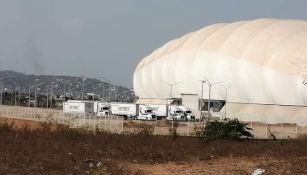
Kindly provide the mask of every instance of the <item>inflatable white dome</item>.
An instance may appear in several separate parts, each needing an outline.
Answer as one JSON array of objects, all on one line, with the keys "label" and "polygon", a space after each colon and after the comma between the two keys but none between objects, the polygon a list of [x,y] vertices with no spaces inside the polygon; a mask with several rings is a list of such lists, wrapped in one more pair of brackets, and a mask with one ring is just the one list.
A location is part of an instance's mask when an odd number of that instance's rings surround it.
[{"label": "inflatable white dome", "polygon": [[[201,94],[201,81],[205,77],[213,83],[221,81],[224,83],[212,86],[211,98],[217,100],[223,100],[226,98],[224,86],[233,85],[228,90],[227,100],[230,102],[243,103],[292,105],[307,106],[307,86],[304,86],[303,81],[304,74],[307,70],[307,22],[298,20],[264,19],[258,19],[249,21],[242,21],[226,24],[226,23],[210,25],[202,29],[185,35],[169,42],[146,57],[138,64],[134,74],[134,86],[135,94],[141,98],[151,98],[164,99],[170,97],[170,86],[160,81],[172,83],[182,82],[173,87],[173,92],[172,96],[175,98],[181,98],[181,94]],[[208,99],[208,86],[204,83],[203,99]]]}]

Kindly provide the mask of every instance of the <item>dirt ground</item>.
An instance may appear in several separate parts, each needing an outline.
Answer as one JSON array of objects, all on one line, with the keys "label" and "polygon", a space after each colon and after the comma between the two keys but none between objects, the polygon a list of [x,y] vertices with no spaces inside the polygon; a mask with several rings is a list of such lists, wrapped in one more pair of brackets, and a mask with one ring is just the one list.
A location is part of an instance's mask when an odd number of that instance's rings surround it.
[{"label": "dirt ground", "polygon": [[51,133],[48,131],[30,132],[26,133],[22,129],[27,126],[34,130],[42,127],[42,123],[33,121],[4,118],[0,118],[0,123],[14,123],[14,128],[21,129],[20,132],[0,129],[1,140],[0,141],[0,174],[99,174],[99,169],[91,167],[89,164],[83,163],[88,159],[97,162],[103,162],[105,168],[113,175],[119,174],[156,175],[198,175],[251,174],[255,169],[260,168],[264,169],[266,174],[307,174],[307,153],[306,142],[269,141],[239,142],[221,142],[204,144],[195,138],[184,137],[174,141],[170,138],[164,137],[134,137],[130,136],[106,134],[95,135],[62,131],[58,133]]},{"label": "dirt ground", "polygon": [[10,124],[14,124],[14,127],[20,129],[26,126],[32,129],[36,129],[41,127],[41,123],[39,122],[34,121],[30,120],[15,119],[13,118],[0,117],[0,123],[4,123],[5,122]]},{"label": "dirt ground", "polygon": [[152,165],[146,164],[131,164],[128,166],[136,172],[139,171],[149,175],[169,175],[173,174],[180,175],[241,175],[247,175],[252,174],[255,170],[260,168],[265,170],[265,174],[306,174],[307,172],[302,165],[296,165],[301,167],[301,169],[297,169],[293,164],[295,162],[299,164],[302,163],[306,163],[306,158],[292,158],[284,160],[274,159],[266,157],[249,158],[247,157],[235,158],[229,157],[225,158],[212,158],[212,160],[200,161],[176,162],[170,162],[162,164],[156,164]]}]

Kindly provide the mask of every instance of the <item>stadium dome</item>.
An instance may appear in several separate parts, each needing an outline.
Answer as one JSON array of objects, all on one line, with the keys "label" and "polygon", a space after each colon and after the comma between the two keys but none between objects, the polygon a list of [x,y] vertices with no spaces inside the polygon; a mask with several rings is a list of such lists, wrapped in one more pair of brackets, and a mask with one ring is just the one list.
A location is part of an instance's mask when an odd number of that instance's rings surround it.
[{"label": "stadium dome", "polygon": [[[170,86],[160,81],[172,83],[182,82],[173,87],[173,98],[180,98],[182,93],[191,94],[201,94],[201,82],[199,81],[205,77],[213,83],[222,81],[224,83],[212,86],[212,99],[221,100],[226,100],[225,86],[232,85],[228,90],[227,102],[242,103],[269,104],[307,106],[307,87],[303,84],[305,72],[307,71],[307,22],[298,20],[264,19],[258,19],[249,21],[242,21],[231,23],[224,23],[211,25],[173,40],[167,43],[163,46],[144,58],[138,65],[134,74],[134,86],[135,94],[141,98],[151,98],[164,99],[170,97]],[[203,100],[208,98],[208,86],[204,84]]]}]

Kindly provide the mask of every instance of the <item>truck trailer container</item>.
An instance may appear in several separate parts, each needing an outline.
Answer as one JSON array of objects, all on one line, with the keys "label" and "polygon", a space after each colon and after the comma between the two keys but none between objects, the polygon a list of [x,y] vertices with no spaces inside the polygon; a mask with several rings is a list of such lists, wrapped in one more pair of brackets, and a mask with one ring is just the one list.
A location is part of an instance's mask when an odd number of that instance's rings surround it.
[{"label": "truck trailer container", "polygon": [[112,103],[110,104],[111,108],[111,114],[113,115],[117,115],[122,116],[126,119],[130,118],[130,119],[149,120],[154,120],[156,119],[156,115],[153,112],[152,108],[146,105],[129,103]]}]

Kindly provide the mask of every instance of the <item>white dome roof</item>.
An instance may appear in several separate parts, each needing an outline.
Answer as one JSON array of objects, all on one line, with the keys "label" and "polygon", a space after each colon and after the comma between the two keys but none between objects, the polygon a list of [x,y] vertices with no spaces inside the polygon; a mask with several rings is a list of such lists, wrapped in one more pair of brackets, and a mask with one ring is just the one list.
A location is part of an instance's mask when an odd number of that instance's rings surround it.
[{"label": "white dome roof", "polygon": [[[307,88],[302,83],[301,75],[307,71],[307,22],[296,20],[262,19],[248,21],[243,21],[227,24],[219,24],[211,25],[195,32],[190,33],[182,37],[169,42],[146,57],[138,64],[134,74],[134,87],[136,95],[142,98],[170,98],[170,87],[160,81],[172,83],[179,82],[183,82],[174,87],[172,96],[180,98],[182,93],[189,93],[200,94],[201,88],[201,84],[199,80],[206,76],[211,82],[223,81],[226,86],[230,84],[232,85],[228,92],[228,101],[232,102],[253,103],[295,105],[307,105]],[[225,90],[221,85],[216,85],[212,90],[212,99],[225,99]],[[204,94],[203,98],[208,98],[208,87],[204,84]]]}]

